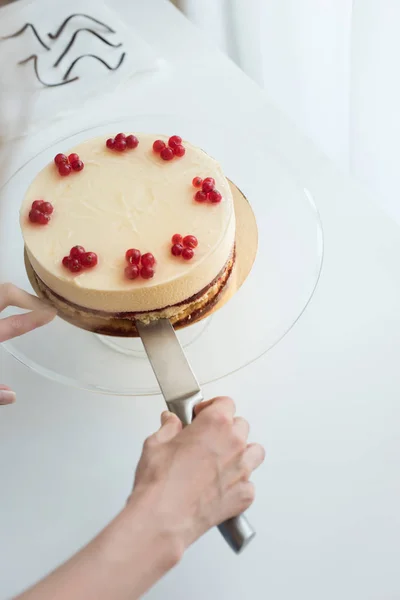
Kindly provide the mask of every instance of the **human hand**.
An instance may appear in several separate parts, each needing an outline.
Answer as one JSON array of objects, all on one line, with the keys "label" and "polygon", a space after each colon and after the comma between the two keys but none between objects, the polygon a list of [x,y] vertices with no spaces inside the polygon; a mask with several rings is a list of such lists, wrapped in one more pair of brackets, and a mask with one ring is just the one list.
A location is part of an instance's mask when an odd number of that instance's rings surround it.
[{"label": "human hand", "polygon": [[159,530],[171,532],[171,527],[186,548],[210,528],[246,510],[254,501],[254,487],[249,478],[254,470],[263,462],[265,455],[264,449],[258,444],[247,444],[249,429],[247,421],[240,417],[235,417],[235,404],[231,398],[222,397],[197,405],[195,409],[196,417],[191,425],[182,430],[182,424],[176,416],[168,412],[162,414],[162,427],[146,440],[141,458],[137,468],[131,499],[140,502],[141,498],[150,505],[152,518],[159,519]]},{"label": "human hand", "polygon": [[[10,339],[24,334],[50,322],[56,316],[56,311],[37,298],[9,283],[0,284],[0,314],[7,306],[12,306],[30,310],[30,312],[23,314],[14,315],[6,318],[0,319],[0,343]],[[4,385],[0,385],[0,405],[10,404],[15,401],[15,394],[11,389]]]}]

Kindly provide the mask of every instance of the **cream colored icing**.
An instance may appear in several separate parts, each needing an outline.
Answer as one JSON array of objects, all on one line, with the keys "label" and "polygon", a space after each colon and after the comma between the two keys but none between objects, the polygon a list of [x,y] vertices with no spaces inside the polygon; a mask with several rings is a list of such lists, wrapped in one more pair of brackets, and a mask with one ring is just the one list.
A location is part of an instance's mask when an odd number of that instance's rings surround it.
[{"label": "cream colored icing", "polygon": [[[20,221],[25,244],[32,266],[40,278],[56,293],[70,301],[88,308],[110,312],[151,311],[185,301],[205,287],[215,278],[227,261],[234,243],[235,233],[235,219],[233,201],[229,184],[217,162],[200,149],[185,141],[186,155],[171,161],[164,161],[151,149],[154,139],[168,140],[167,136],[136,133],[140,143],[137,148],[120,153],[106,149],[105,142],[108,136],[91,139],[67,151],[60,147],[66,154],[77,152],[85,164],[84,170],[65,177],[60,176],[54,163],[49,164],[37,176],[28,189],[21,208]],[[131,281],[124,278],[125,253],[128,248],[138,248],[143,253],[152,251],[157,261],[154,279],[146,280],[141,278]],[[83,245],[87,251],[95,251],[99,258],[98,266],[74,275],[62,266],[61,261],[74,245]],[[192,200],[196,191],[191,182],[195,176],[214,178],[223,198],[221,204],[199,203]],[[196,235],[199,243],[191,262],[171,256],[171,236],[176,233]],[[41,226],[30,223],[28,216],[32,203],[38,198],[52,203],[54,210],[49,225]]]}]

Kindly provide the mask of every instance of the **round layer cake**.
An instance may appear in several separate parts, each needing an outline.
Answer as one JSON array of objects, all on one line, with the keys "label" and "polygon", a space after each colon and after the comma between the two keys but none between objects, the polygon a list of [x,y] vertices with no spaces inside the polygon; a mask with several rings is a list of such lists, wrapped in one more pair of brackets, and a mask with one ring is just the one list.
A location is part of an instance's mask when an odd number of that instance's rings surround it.
[{"label": "round layer cake", "polygon": [[[160,135],[137,134],[129,143],[107,142],[107,136],[91,139],[70,150],[42,170],[29,187],[22,205],[20,219],[27,258],[41,293],[60,309],[61,314],[79,326],[113,335],[135,335],[135,318],[145,321],[165,317],[178,326],[200,317],[215,304],[228,280],[234,264],[235,232],[235,216],[231,188],[219,164],[202,150],[185,141]],[[169,150],[162,152],[162,141]],[[153,150],[156,139],[161,141]]]}]

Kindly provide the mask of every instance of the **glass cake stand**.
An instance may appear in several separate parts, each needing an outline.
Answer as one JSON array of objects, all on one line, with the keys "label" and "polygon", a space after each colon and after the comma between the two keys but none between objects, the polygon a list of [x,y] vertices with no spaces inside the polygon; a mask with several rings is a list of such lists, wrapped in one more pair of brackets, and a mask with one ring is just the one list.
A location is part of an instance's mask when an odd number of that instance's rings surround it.
[{"label": "glass cake stand", "polygon": [[[56,154],[90,137],[123,131],[178,134],[194,143],[219,160],[226,174],[245,194],[256,216],[259,236],[258,254],[251,273],[240,290],[215,314],[178,332],[190,363],[201,384],[217,380],[244,367],[263,355],[281,340],[301,316],[315,291],[321,271],[323,256],[323,232],[317,208],[311,195],[263,141],[254,136],[249,144],[249,131],[240,132],[237,127],[224,129],[212,123],[193,121],[178,116],[146,115],[106,124],[77,133],[52,145],[19,169],[0,191],[0,281],[10,281],[28,291],[32,291],[24,266],[23,245],[18,219],[20,204],[30,181]],[[92,391],[122,395],[150,395],[159,393],[158,385],[139,339],[119,339],[102,337],[80,329],[57,318],[50,325],[3,344],[4,348],[24,365],[50,379]],[[11,314],[16,309],[7,309],[4,314]]]}]

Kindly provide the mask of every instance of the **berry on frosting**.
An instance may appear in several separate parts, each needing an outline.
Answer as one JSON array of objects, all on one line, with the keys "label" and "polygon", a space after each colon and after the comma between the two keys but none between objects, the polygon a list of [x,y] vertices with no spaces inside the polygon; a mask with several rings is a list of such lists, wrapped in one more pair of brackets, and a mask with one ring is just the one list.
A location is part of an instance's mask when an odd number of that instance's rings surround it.
[{"label": "berry on frosting", "polygon": [[155,258],[152,253],[147,253],[143,255],[142,256],[141,260],[142,266],[150,267],[153,267],[155,264]]},{"label": "berry on frosting", "polygon": [[212,203],[217,203],[221,202],[222,198],[222,197],[221,193],[217,190],[216,191],[215,189],[208,193],[208,200]]},{"label": "berry on frosting", "polygon": [[56,155],[54,159],[55,164],[58,166],[61,164],[67,163],[68,161],[68,157],[65,155],[60,153]]},{"label": "berry on frosting", "polygon": [[136,136],[135,136],[131,134],[127,136],[125,141],[126,141],[127,146],[129,149],[133,149],[137,147],[139,143],[139,141]]},{"label": "berry on frosting", "polygon": [[196,237],[192,235],[187,235],[183,237],[179,234],[175,234],[172,238],[171,254],[176,257],[182,256],[183,259],[187,260],[191,260],[194,255],[194,250],[198,245],[198,241]]},{"label": "berry on frosting", "polygon": [[183,239],[182,235],[178,234],[174,234],[171,239],[172,244],[181,244]]},{"label": "berry on frosting", "polygon": [[197,202],[202,203],[207,201],[207,193],[201,190],[200,190],[198,191],[197,191],[194,197],[194,198]]},{"label": "berry on frosting", "polygon": [[136,265],[140,264],[141,257],[141,253],[140,250],[136,249],[130,249],[126,251],[126,260],[132,264],[136,264]]},{"label": "berry on frosting", "polygon": [[92,252],[86,252],[85,247],[77,245],[71,248],[70,254],[62,259],[62,265],[73,273],[78,273],[85,269],[89,269],[95,267],[98,263],[98,257],[96,253]]},{"label": "berry on frosting", "polygon": [[72,166],[72,163],[78,160],[79,160],[79,155],[75,153],[71,153],[68,157],[68,161]]},{"label": "berry on frosting", "polygon": [[202,190],[207,193],[212,191],[215,187],[215,182],[214,178],[210,177],[208,177],[204,179],[202,185]]},{"label": "berry on frosting", "polygon": [[128,249],[125,254],[125,259],[129,264],[124,270],[125,278],[132,280],[136,279],[140,276],[144,279],[149,279],[153,277],[155,272],[154,269],[156,262],[154,255],[150,253],[141,254],[140,250],[136,249]]},{"label": "berry on frosting", "polygon": [[196,237],[192,235],[188,235],[183,238],[183,246],[187,248],[191,248],[192,249],[197,247],[198,245],[198,241]]},{"label": "berry on frosting", "polygon": [[189,248],[184,248],[182,252],[182,258],[185,260],[190,260],[193,258],[194,254],[194,253],[193,249]]},{"label": "berry on frosting", "polygon": [[43,200],[35,200],[32,204],[31,209],[29,213],[29,218],[30,222],[41,225],[47,225],[50,221],[50,216],[53,212],[54,208],[50,202],[46,202]]},{"label": "berry on frosting", "polygon": [[70,166],[69,163],[61,163],[59,166],[58,170],[60,175],[63,176],[67,176],[71,174],[72,170],[71,164]]},{"label": "berry on frosting", "polygon": [[161,158],[166,161],[172,160],[174,157],[174,151],[170,147],[166,147],[162,149],[160,153]]},{"label": "berry on frosting", "polygon": [[139,144],[139,140],[135,135],[131,134],[127,135],[124,133],[118,133],[114,138],[110,138],[106,140],[106,147],[111,150],[114,150],[119,152],[123,152],[129,149],[135,149]]},{"label": "berry on frosting", "polygon": [[135,264],[129,264],[125,269],[125,277],[128,279],[133,280],[140,276],[140,271],[139,267]]},{"label": "berry on frosting", "polygon": [[192,185],[197,188],[201,188],[202,186],[203,181],[201,177],[195,176],[192,181]]},{"label": "berry on frosting", "polygon": [[186,150],[182,143],[182,139],[179,135],[174,135],[169,138],[167,146],[163,140],[158,139],[154,141],[153,146],[153,150],[155,153],[159,153],[161,158],[166,161],[172,160],[175,156],[179,158],[184,157]]},{"label": "berry on frosting", "polygon": [[173,256],[179,256],[181,255],[183,250],[183,246],[181,244],[177,243],[175,244],[173,244],[171,248],[171,252]]},{"label": "berry on frosting", "polygon": [[174,155],[178,157],[182,157],[184,156],[186,151],[183,145],[180,144],[173,147],[173,149]]},{"label": "berry on frosting", "polygon": [[177,146],[182,144],[182,139],[181,137],[177,135],[174,135],[170,137],[168,141],[168,145],[173,149]]},{"label": "berry on frosting", "polygon": [[119,152],[123,152],[127,149],[127,145],[126,140],[122,139],[118,140],[115,140],[114,148]]},{"label": "berry on frosting", "polygon": [[154,275],[154,270],[152,266],[146,265],[141,268],[140,274],[143,279],[151,279]]},{"label": "berry on frosting", "polygon": [[84,169],[84,164],[81,160],[78,154],[72,152],[68,157],[63,154],[57,154],[54,161],[58,169],[59,174],[64,177],[70,175],[74,171],[80,171]]},{"label": "berry on frosting", "polygon": [[71,163],[71,166],[74,171],[79,171],[83,170],[84,166],[84,164],[79,158]]},{"label": "berry on frosting", "polygon": [[192,185],[195,187],[201,187],[201,190],[198,190],[194,196],[194,200],[200,203],[209,202],[213,204],[219,204],[222,200],[222,196],[220,192],[215,188],[215,179],[211,177],[207,177],[203,180],[199,177],[195,177],[192,181]]},{"label": "berry on frosting", "polygon": [[166,146],[165,142],[161,140],[155,140],[155,141],[153,144],[153,148],[154,152],[159,153],[163,150]]},{"label": "berry on frosting", "polygon": [[91,268],[97,265],[98,261],[98,258],[95,252],[85,252],[81,257],[81,263],[84,268]]}]

